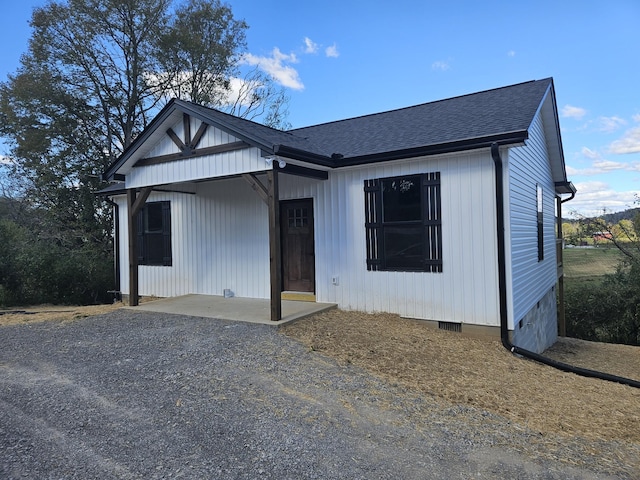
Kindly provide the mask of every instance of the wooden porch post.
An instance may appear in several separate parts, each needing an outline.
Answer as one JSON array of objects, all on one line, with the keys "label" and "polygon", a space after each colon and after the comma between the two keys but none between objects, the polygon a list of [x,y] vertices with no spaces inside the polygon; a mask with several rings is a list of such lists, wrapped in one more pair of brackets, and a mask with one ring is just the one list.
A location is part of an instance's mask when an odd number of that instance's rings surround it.
[{"label": "wooden porch post", "polygon": [[557,284],[558,282],[558,334],[562,337],[566,337],[566,316],[565,309],[564,286],[563,248],[562,211],[562,203],[561,198],[557,195],[557,212],[558,232],[556,242],[557,259],[559,274]]},{"label": "wooden porch post", "polygon": [[152,190],[152,187],[145,187],[137,197],[135,188],[127,189],[127,199],[129,250],[129,306],[136,306],[139,304],[138,259],[137,236],[137,215],[147,199]]},{"label": "wooden porch post", "polygon": [[138,265],[137,242],[137,224],[136,217],[133,213],[133,207],[136,197],[136,193],[135,189],[127,189],[128,237],[129,276],[129,306],[136,306],[139,304],[138,283]]},{"label": "wooden porch post", "polygon": [[270,270],[270,279],[271,289],[270,300],[271,320],[276,321],[281,320],[282,316],[281,301],[282,279],[281,236],[280,221],[280,207],[279,198],[278,175],[277,168],[274,161],[273,169],[267,172],[268,190],[269,228]]}]

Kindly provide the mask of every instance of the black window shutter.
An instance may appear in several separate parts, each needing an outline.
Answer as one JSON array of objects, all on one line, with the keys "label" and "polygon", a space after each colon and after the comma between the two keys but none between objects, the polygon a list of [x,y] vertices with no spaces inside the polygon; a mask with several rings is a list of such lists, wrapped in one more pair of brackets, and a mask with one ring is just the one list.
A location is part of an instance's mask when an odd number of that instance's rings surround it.
[{"label": "black window shutter", "polygon": [[163,229],[162,233],[163,243],[163,265],[168,266],[172,265],[171,231],[171,219],[170,202],[162,202],[162,217]]},{"label": "black window shutter", "polygon": [[442,272],[442,240],[441,209],[440,172],[436,172],[423,175],[423,217],[425,248],[425,271],[434,272]]},{"label": "black window shutter", "polygon": [[140,209],[137,215],[137,239],[138,264],[143,266],[145,263],[145,255],[146,249],[144,231],[144,221],[145,209],[144,207]]},{"label": "black window shutter", "polygon": [[382,220],[382,184],[379,178],[370,180],[365,180],[364,186],[365,198],[365,220],[367,260],[367,270],[372,271],[376,271],[382,268],[381,253],[383,251]]}]

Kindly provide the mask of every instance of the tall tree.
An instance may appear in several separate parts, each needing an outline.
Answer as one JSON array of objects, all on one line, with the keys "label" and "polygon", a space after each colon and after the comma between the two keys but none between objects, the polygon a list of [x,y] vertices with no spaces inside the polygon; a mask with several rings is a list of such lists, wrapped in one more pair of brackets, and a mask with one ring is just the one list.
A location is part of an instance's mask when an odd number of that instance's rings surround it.
[{"label": "tall tree", "polygon": [[238,63],[241,52],[246,48],[245,38],[246,22],[235,20],[229,6],[220,4],[219,0],[190,0],[177,8],[160,38],[158,49],[158,56],[161,66],[162,76],[172,84],[172,93],[181,98],[186,98],[196,103],[208,105],[220,105],[224,103],[232,78],[238,75]]},{"label": "tall tree", "polygon": [[[0,84],[0,134],[8,145],[11,162],[0,164],[13,181],[11,196],[21,198],[28,208],[38,211],[38,215],[29,216],[28,228],[42,238],[70,251],[92,247],[95,254],[85,258],[102,257],[109,263],[110,233],[110,210],[92,193],[101,187],[100,174],[136,137],[177,87],[181,97],[214,106],[225,103],[245,46],[246,23],[234,19],[230,8],[216,0],[186,0],[180,4],[170,0],[54,0],[33,11],[31,23],[33,31],[29,46],[16,73]],[[283,97],[261,96],[257,103],[284,102]],[[281,113],[280,104],[273,108]]]},{"label": "tall tree", "polygon": [[283,89],[276,86],[272,78],[256,68],[243,72],[239,69],[246,46],[245,39],[246,22],[235,20],[230,7],[215,0],[190,0],[177,8],[161,37],[158,52],[161,73],[157,77],[158,83],[168,88],[160,90],[163,94],[218,108],[233,115],[249,119],[256,119],[270,126],[285,129],[290,127],[286,120],[288,99]]}]

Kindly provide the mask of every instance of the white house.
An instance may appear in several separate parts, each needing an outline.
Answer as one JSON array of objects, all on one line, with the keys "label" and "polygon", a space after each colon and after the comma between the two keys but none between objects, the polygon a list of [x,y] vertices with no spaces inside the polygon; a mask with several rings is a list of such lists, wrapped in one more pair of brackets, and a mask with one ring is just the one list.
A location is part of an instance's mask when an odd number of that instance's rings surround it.
[{"label": "white house", "polygon": [[172,100],[133,143],[105,172],[104,177],[115,184],[105,191],[118,206],[119,288],[134,306],[139,294],[165,297],[189,294],[222,295],[227,288],[239,297],[270,298],[272,320],[280,319],[280,299],[288,292],[298,292],[308,300],[334,303],[346,310],[390,312],[431,322],[441,328],[500,335],[501,321],[514,343],[539,353],[557,339],[556,287],[562,274],[556,248],[556,214],[563,194],[575,195],[575,187],[567,180],[552,78],[544,79],[381,113],[286,131],[277,130],[185,101]]}]

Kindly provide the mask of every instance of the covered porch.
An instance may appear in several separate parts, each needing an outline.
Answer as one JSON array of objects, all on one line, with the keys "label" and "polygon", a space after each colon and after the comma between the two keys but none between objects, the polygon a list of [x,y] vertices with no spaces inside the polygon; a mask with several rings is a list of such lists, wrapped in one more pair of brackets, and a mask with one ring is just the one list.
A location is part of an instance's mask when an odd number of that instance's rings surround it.
[{"label": "covered porch", "polygon": [[[116,235],[122,248],[117,250],[120,285],[116,289],[126,295],[130,306],[137,307],[140,294],[170,297],[188,294],[216,295],[228,289],[238,295],[233,301],[237,307],[240,297],[249,301],[265,297],[271,323],[277,323],[296,314],[297,309],[290,313],[284,308],[283,291],[315,294],[315,258],[313,254],[313,200],[307,197],[305,207],[290,204],[294,199],[286,199],[281,205],[280,178],[284,176],[322,181],[328,179],[328,166],[317,167],[305,161],[290,162],[279,155],[276,147],[288,134],[175,99],[168,104],[152,123],[105,173],[104,179],[120,182],[120,189],[102,193],[116,197],[116,211],[122,211],[119,225],[124,232]],[[295,269],[288,267],[298,260],[304,262],[307,284],[300,285],[288,282]],[[286,239],[305,229],[307,242],[289,246]],[[282,224],[280,216],[291,210],[301,214]],[[203,316],[219,316],[214,312]],[[201,314],[211,310],[203,307]]]},{"label": "covered porch", "polygon": [[144,302],[136,306],[126,307],[135,310],[184,315],[234,321],[273,325],[277,326],[298,320],[336,307],[336,304],[289,300],[281,300],[282,312],[281,320],[273,321],[271,315],[271,303],[269,299],[261,299],[241,297],[234,297],[228,298],[221,296],[190,294],[177,297],[173,297]]}]

